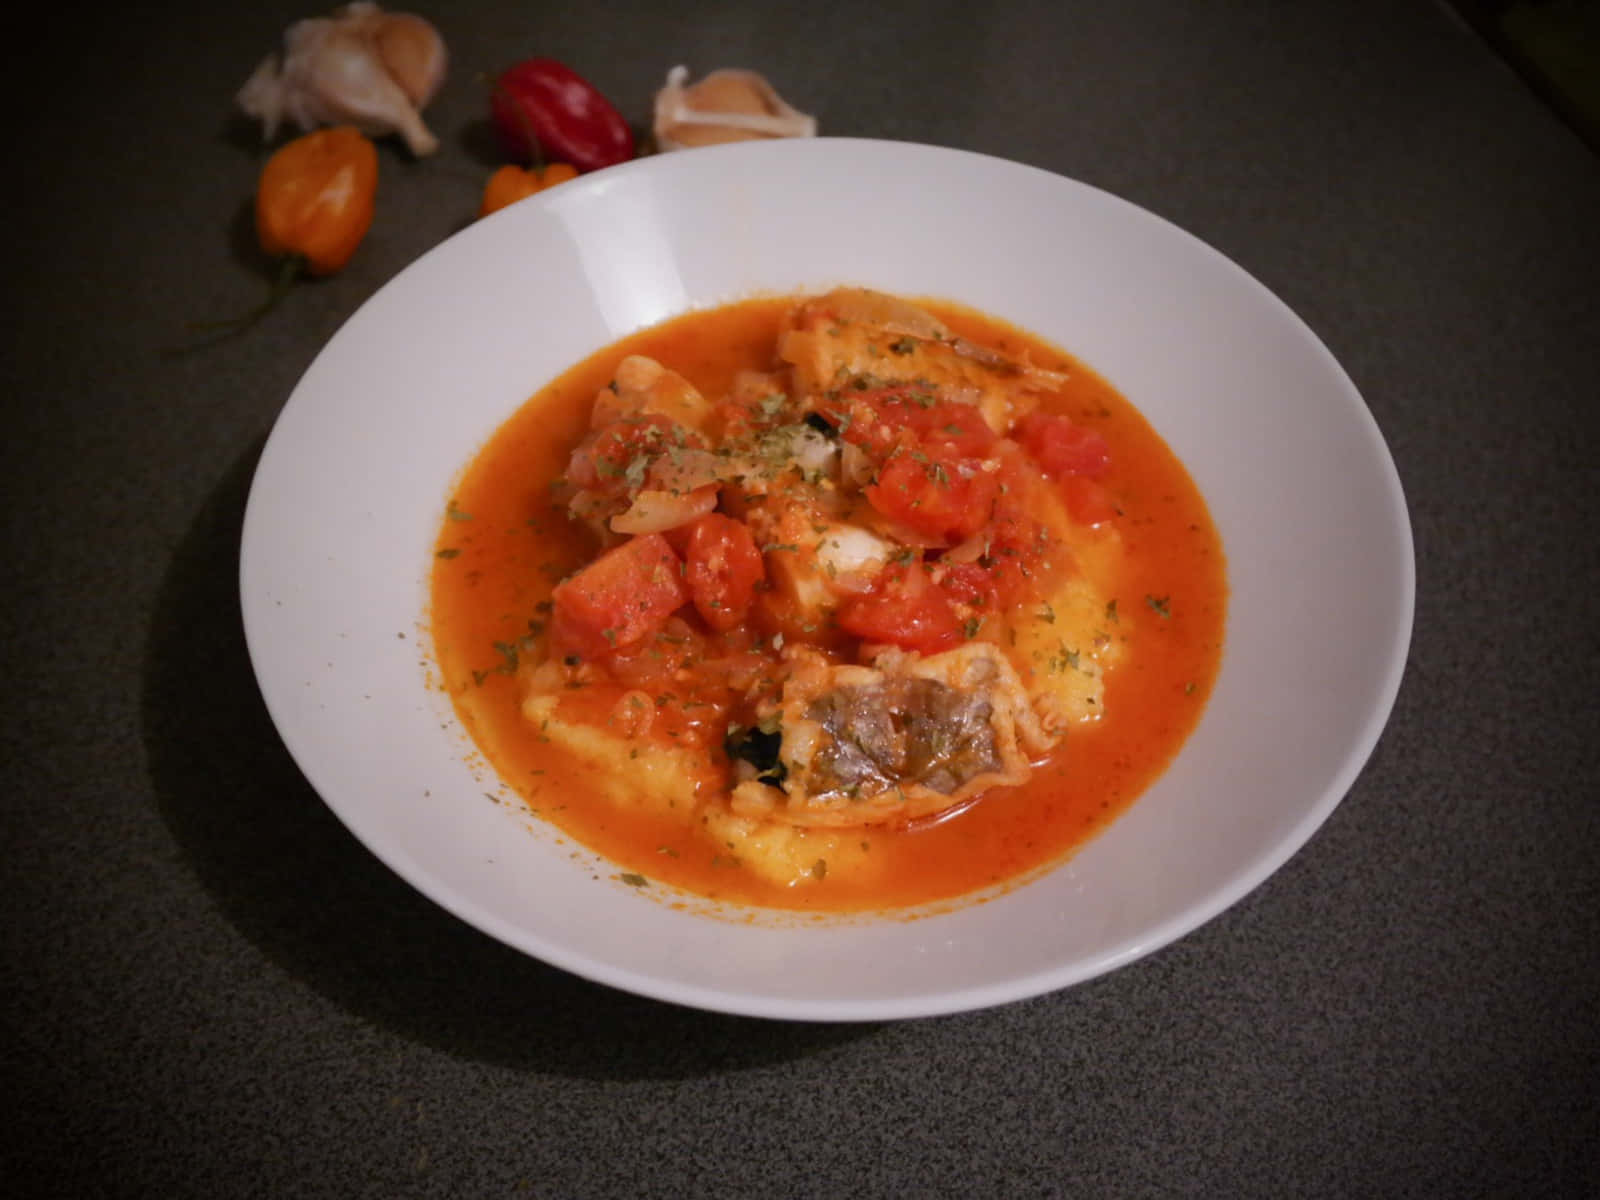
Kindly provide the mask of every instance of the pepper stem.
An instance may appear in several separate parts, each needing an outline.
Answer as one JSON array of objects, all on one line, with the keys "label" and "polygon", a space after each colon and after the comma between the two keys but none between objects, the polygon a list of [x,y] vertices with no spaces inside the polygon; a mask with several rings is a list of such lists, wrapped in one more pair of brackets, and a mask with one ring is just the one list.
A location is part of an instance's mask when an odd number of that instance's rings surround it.
[{"label": "pepper stem", "polygon": [[190,321],[185,327],[192,331],[218,335],[184,346],[169,348],[165,354],[178,354],[207,345],[222,338],[245,330],[253,325],[276,306],[300,277],[308,263],[303,255],[289,255],[281,260],[276,276],[268,294],[261,303],[245,313],[234,317],[210,321]]},{"label": "pepper stem", "polygon": [[306,264],[306,259],[300,255],[290,255],[283,258],[273,284],[267,296],[259,305],[240,316],[211,321],[189,323],[190,329],[215,331],[247,328],[275,307],[298,279]]}]

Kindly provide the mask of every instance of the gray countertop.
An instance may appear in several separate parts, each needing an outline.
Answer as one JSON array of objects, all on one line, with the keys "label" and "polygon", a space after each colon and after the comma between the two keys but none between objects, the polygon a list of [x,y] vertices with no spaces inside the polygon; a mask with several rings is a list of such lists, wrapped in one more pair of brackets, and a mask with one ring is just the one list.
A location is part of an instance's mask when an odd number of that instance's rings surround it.
[{"label": "gray countertop", "polygon": [[[301,290],[248,335],[168,358],[188,320],[248,309],[266,286],[248,227],[260,146],[230,108],[234,91],[291,20],[318,11],[274,0],[233,10],[193,4],[47,15],[9,80],[13,179],[6,198],[4,586],[0,594],[5,1089],[14,1099],[0,1142],[0,1191],[61,1196],[1594,1195],[1600,1188],[1600,839],[1597,705],[1600,160],[1440,5],[1432,3],[1026,3],[827,6],[483,3],[419,5],[450,41],[453,75],[427,116],[445,146],[422,164],[385,145],[378,218],[347,270]],[[1412,509],[1419,583],[1412,657],[1392,719],[1365,772],[1319,835],[1253,895],[1182,941],[1089,985],[986,1012],[900,1023],[814,1027],[712,1016],[605,990],[518,955],[418,896],[348,836],[293,766],[259,701],[240,632],[236,579],[240,520],[253,465],[277,411],[325,339],[387,279],[471,218],[484,175],[482,74],[535,51],[568,60],[642,123],[667,67],[756,66],[831,133],[939,143],[1016,159],[1092,183],[1171,219],[1230,256],[1291,304],[1346,366],[1388,438]]]}]

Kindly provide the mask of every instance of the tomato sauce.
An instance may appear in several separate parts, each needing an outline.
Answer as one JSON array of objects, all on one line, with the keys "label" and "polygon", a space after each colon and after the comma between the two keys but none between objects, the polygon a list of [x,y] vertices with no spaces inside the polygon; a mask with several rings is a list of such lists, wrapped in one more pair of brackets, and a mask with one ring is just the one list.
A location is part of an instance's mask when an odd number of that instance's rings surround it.
[{"label": "tomato sauce", "polygon": [[484,758],[537,816],[616,865],[619,872],[728,903],[820,912],[883,910],[947,901],[1017,881],[1060,861],[1121,814],[1166,767],[1198,721],[1220,665],[1228,601],[1224,551],[1203,499],[1182,465],[1135,407],[1086,364],[1007,324],[950,303],[918,302],[967,339],[1069,374],[1068,384],[1046,404],[1105,437],[1112,467],[1101,481],[1115,503],[1126,557],[1120,587],[1107,612],[1107,628],[1129,651],[1106,677],[1102,718],[1072,729],[1022,786],[992,790],[955,816],[903,829],[865,828],[855,832],[872,867],[784,888],[739,868],[692,824],[606,800],[591,773],[551,745],[521,713],[518,649],[557,582],[593,557],[593,545],[552,497],[551,487],[586,428],[593,399],[626,353],[648,355],[685,376],[709,397],[727,391],[738,371],[771,367],[775,335],[792,299],[763,298],[689,314],[630,336],[571,368],[513,414],[463,472],[440,529],[432,581],[431,623],[441,682]]}]

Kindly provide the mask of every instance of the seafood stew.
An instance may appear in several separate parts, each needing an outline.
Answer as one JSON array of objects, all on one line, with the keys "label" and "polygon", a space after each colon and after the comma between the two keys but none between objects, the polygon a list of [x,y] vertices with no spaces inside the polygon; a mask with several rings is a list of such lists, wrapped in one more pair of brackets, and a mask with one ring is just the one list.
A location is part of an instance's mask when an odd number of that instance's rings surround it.
[{"label": "seafood stew", "polygon": [[1188,474],[1133,406],[1087,366],[1033,336],[959,306],[846,288],[816,296],[756,299],[688,315],[631,336],[567,371],[512,416],[463,473],[439,527],[430,611],[442,682],[484,757],[533,812],[610,861],[633,886],[667,885],[730,903],[830,912],[891,909],[987,893],[1055,863],[1121,812],[1170,760],[1198,719],[1220,661],[1226,612],[1226,574],[1220,539]]}]

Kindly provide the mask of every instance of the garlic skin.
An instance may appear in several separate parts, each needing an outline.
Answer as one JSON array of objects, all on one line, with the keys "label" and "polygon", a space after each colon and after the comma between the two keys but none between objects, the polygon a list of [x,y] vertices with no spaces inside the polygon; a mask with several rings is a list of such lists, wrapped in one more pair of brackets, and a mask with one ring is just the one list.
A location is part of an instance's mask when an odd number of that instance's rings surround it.
[{"label": "garlic skin", "polygon": [[286,119],[305,131],[332,124],[350,124],[372,137],[398,133],[416,157],[434,154],[440,143],[420,118],[420,111],[433,97],[445,78],[448,55],[442,38],[432,24],[413,14],[389,13],[368,0],[358,0],[335,10],[330,16],[298,20],[285,31],[283,51],[266,56],[236,98],[244,112],[263,121],[263,137],[270,141]]},{"label": "garlic skin", "polygon": [[817,135],[817,120],[788,104],[764,77],[754,71],[726,68],[713,71],[696,83],[686,86],[689,75],[687,67],[680,65],[670,69],[664,85],[655,96],[653,131],[658,148],[666,152],[726,142],[785,137],[809,137]]}]

